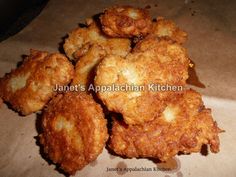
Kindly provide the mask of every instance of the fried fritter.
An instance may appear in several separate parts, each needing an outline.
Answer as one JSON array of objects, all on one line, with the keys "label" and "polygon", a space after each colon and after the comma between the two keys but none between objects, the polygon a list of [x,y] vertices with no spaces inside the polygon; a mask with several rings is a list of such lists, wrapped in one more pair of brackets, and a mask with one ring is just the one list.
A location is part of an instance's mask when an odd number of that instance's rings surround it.
[{"label": "fried fritter", "polygon": [[91,162],[95,160],[102,151],[108,138],[106,123],[107,123],[102,110],[101,106],[95,102],[91,96],[86,94],[82,92],[68,92],[64,94],[65,95],[60,94],[50,101],[49,105],[48,105],[43,114],[42,121],[42,125],[43,131],[40,135],[40,142],[43,146],[44,151],[53,162],[60,165],[60,168],[64,170],[67,173],[73,175],[76,171],[81,169]]},{"label": "fried fritter", "polygon": [[112,7],[105,10],[103,15],[101,15],[100,20],[101,18],[102,27],[103,31],[108,35],[114,37],[127,37],[142,36],[146,36],[151,30],[152,22],[149,14],[147,10],[145,9],[138,8],[134,8],[129,6],[114,6],[116,7]]},{"label": "fried fritter", "polygon": [[122,114],[126,123],[129,124],[140,124],[147,121],[153,120],[163,109],[165,105],[163,101],[175,93],[168,91],[154,91],[149,86],[153,84],[167,85],[165,84],[181,86],[185,85],[188,74],[188,68],[189,60],[185,49],[178,44],[170,40],[151,38],[146,39],[148,40],[144,40],[138,44],[133,53],[130,54],[125,58],[113,55],[104,58],[100,63],[97,68],[96,74],[94,82],[96,87],[109,86],[115,85],[119,87],[127,86],[136,86],[137,89],[122,90],[118,91],[117,90],[107,91],[99,91],[97,94],[110,111],[118,112]]},{"label": "fried fritter", "polygon": [[187,33],[178,27],[177,26],[173,21],[165,19],[162,17],[158,17],[156,20],[156,22],[153,22],[152,29],[151,33],[150,34],[155,36],[158,37],[168,37],[180,44],[182,44],[186,42],[187,38]]},{"label": "fried fritter", "polygon": [[72,60],[77,60],[88,52],[89,48],[94,44],[100,45],[107,53],[108,54],[114,54],[122,56],[126,56],[130,50],[130,41],[129,39],[117,38],[111,38],[107,36],[103,33],[99,27],[99,25],[93,20],[89,19],[88,21],[87,19],[87,27],[83,28],[80,27],[74,30],[70,33],[68,38],[65,40],[64,49],[67,56]]},{"label": "fried fritter", "polygon": [[200,151],[203,144],[209,144],[211,151],[215,153],[219,151],[219,143],[220,145],[218,134],[222,131],[217,127],[217,123],[213,121],[211,114],[211,110],[204,107],[200,94],[192,90],[187,90],[180,94],[178,94],[167,102],[167,106],[160,116],[153,120],[154,121],[147,122],[141,125],[127,125],[121,120],[114,120],[109,143],[109,147],[116,153],[119,155],[129,157],[142,157],[159,158],[162,162],[174,156],[179,152],[188,153]]},{"label": "fried fritter", "polygon": [[23,115],[27,115],[34,112],[41,110],[46,103],[57,93],[52,90],[57,85],[67,85],[72,79],[74,74],[74,70],[73,66],[64,55],[56,53],[54,54],[50,54],[46,52],[31,50],[29,55],[23,62],[21,66],[13,70],[0,79],[0,97],[5,101],[11,104],[14,109],[19,112]]},{"label": "fried fritter", "polygon": [[93,83],[93,81],[95,73],[95,69],[96,67],[102,59],[106,56],[106,52],[100,45],[94,44],[89,48],[88,52],[77,61],[75,68],[75,77],[73,78],[72,85],[80,84],[80,85],[85,87],[87,89],[88,85]]}]

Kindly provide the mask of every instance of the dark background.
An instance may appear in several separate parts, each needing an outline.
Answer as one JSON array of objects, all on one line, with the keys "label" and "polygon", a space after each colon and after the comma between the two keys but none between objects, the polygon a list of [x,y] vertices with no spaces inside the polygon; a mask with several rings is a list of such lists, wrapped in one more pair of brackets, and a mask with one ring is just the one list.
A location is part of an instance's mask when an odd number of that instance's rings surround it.
[{"label": "dark background", "polygon": [[1,41],[18,32],[19,31],[31,21],[34,17],[38,15],[46,4],[47,4],[48,0],[1,0],[0,3],[0,41]]}]

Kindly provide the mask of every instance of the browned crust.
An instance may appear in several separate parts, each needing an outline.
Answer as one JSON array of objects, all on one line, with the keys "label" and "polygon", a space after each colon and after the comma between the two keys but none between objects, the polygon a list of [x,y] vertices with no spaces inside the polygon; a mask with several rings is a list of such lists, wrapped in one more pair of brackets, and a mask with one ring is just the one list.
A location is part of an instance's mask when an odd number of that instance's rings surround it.
[{"label": "browned crust", "polygon": [[129,39],[119,38],[111,38],[104,34],[100,28],[99,24],[95,21],[90,19],[90,20],[91,21],[87,22],[88,26],[84,28],[79,27],[75,29],[70,33],[69,32],[69,36],[65,41],[65,42],[63,46],[66,54],[71,60],[75,60],[76,61],[87,53],[89,49],[92,45],[100,45],[107,53],[108,54],[113,54],[122,56],[126,56],[130,50],[130,41]]},{"label": "browned crust", "polygon": [[40,136],[40,141],[43,146],[44,151],[49,157],[53,162],[59,164],[62,169],[66,172],[73,175],[76,171],[81,169],[89,163],[95,160],[102,151],[106,141],[108,137],[106,124],[107,122],[104,116],[101,106],[96,103],[91,96],[84,93],[73,92],[69,92],[64,95],[60,94],[51,101],[45,110],[43,114],[43,120],[42,122],[43,132]]},{"label": "browned crust", "polygon": [[76,85],[79,84],[87,89],[88,88],[90,84],[92,84],[94,79],[96,66],[97,66],[107,53],[106,52],[103,48],[102,46],[94,44],[88,49],[87,53],[80,58],[76,64],[75,69],[75,77],[73,78],[72,85]]},{"label": "browned crust", "polygon": [[157,37],[168,37],[174,41],[180,44],[182,44],[186,42],[187,40],[187,33],[183,30],[181,29],[171,20],[166,19],[162,17],[158,17],[154,23],[153,21],[152,30],[150,34],[151,35],[153,35]]},{"label": "browned crust", "polygon": [[173,105],[178,107],[178,111],[174,120],[170,122],[167,122],[163,114],[154,120],[141,125],[127,125],[122,121],[114,120],[112,131],[109,144],[110,148],[117,154],[128,157],[145,157],[158,158],[163,161],[164,161],[174,156],[179,152],[188,153],[200,151],[203,144],[209,144],[212,152],[217,153],[219,150],[219,139],[218,134],[220,130],[217,126],[217,124],[212,118],[210,109],[205,109],[199,93],[192,90],[188,90],[183,93],[176,96],[167,102],[167,105]]},{"label": "browned crust", "polygon": [[100,17],[103,31],[108,35],[114,37],[128,37],[141,36],[145,36],[150,32],[152,23],[148,11],[145,9],[138,8],[134,8],[129,6],[114,6],[116,7],[112,7],[105,10],[103,15]]},{"label": "browned crust", "polygon": [[[35,50],[31,50],[30,55],[26,58],[21,66],[13,70],[0,79],[0,96],[5,101],[11,104],[14,109],[25,115],[41,110],[45,104],[49,101],[51,97],[57,93],[52,90],[56,84],[61,85],[67,85],[72,78],[74,74],[74,70],[73,66],[64,55],[56,53],[52,54],[45,52]],[[14,87],[20,83],[17,81],[11,85],[12,79],[25,77],[26,75],[28,79],[25,79],[25,84],[23,84],[23,87],[15,90]]]},{"label": "browned crust", "polygon": [[[122,85],[126,84],[139,86],[140,85],[148,87],[149,84],[159,84],[164,85],[166,84],[180,86],[184,86],[188,77],[188,68],[189,60],[185,49],[178,44],[170,40],[152,38],[148,38],[140,42],[133,51],[133,53],[124,58],[117,56],[109,56],[104,58],[98,66],[96,71],[95,84],[96,86]],[[169,91],[164,92],[160,91],[149,91],[147,88],[145,91],[137,92],[138,91],[128,92],[111,91],[97,92],[98,96],[108,108],[110,111],[114,111],[122,114],[126,123],[129,124],[140,124],[152,120],[159,115],[165,105],[165,100],[173,94],[175,94]]]}]

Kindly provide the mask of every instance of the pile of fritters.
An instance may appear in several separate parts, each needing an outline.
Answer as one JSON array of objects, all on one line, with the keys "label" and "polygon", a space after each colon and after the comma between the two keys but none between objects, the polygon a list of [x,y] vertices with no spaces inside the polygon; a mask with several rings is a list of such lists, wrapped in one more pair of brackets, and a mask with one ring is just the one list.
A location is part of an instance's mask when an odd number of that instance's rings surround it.
[{"label": "pile of fritters", "polygon": [[[119,86],[130,85],[137,86],[153,84],[179,86],[185,88],[190,62],[187,51],[182,45],[187,39],[187,33],[176,26],[175,22],[160,17],[152,20],[147,10],[128,6],[117,6],[106,9],[98,19],[87,19],[85,27],[78,27],[70,33],[64,44],[65,57],[63,54],[50,54],[46,52],[32,50],[21,66],[7,74],[0,81],[0,97],[6,102],[12,105],[12,108],[24,115],[39,111],[45,106],[42,115],[42,131],[39,136],[44,151],[51,160],[62,168],[68,174],[74,174],[96,158],[102,151],[108,139],[107,121],[112,121],[112,126],[108,146],[112,150],[118,155],[129,157],[140,157],[157,158],[164,162],[180,152],[186,153],[199,152],[204,144],[209,144],[211,151],[215,153],[219,151],[219,139],[218,135],[221,131],[212,117],[210,109],[205,108],[200,94],[193,90],[187,89],[176,91],[152,91],[146,86],[144,90],[108,91],[102,91],[94,92],[89,90],[90,86],[99,87],[113,85]],[[62,86],[84,86],[85,92],[81,90],[74,92],[70,91],[59,93],[54,90],[55,85]],[[105,119],[102,107],[108,109],[113,115],[111,119]],[[74,67],[71,61],[75,63]]]}]

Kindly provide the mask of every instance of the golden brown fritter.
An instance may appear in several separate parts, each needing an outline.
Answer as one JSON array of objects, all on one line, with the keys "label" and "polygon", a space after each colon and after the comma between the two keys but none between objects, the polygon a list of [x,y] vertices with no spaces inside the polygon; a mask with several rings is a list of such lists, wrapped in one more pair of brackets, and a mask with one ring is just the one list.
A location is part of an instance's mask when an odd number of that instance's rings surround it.
[{"label": "golden brown fritter", "polygon": [[112,7],[105,10],[103,15],[101,15],[100,20],[101,18],[102,27],[103,31],[108,35],[114,37],[127,37],[142,36],[146,36],[151,30],[152,22],[148,12],[146,9],[136,8],[135,8],[128,6],[114,6],[116,7]]},{"label": "golden brown fritter", "polygon": [[94,44],[100,45],[107,53],[108,54],[114,54],[122,56],[126,56],[130,50],[130,41],[129,39],[117,38],[111,38],[107,36],[103,33],[99,27],[99,25],[93,20],[90,19],[86,21],[88,26],[86,28],[82,28],[80,27],[74,30],[70,33],[68,38],[65,40],[64,49],[66,53],[67,56],[72,60],[77,60],[82,56],[86,54],[91,46]]},{"label": "golden brown fritter", "polygon": [[188,68],[189,60],[185,49],[178,44],[170,40],[151,38],[149,38],[139,43],[134,50],[134,52],[130,54],[125,58],[113,55],[104,58],[98,66],[97,68],[95,80],[95,86],[99,87],[106,86],[112,86],[114,85],[119,87],[127,85],[130,86],[135,86],[135,88],[140,89],[115,91],[100,91],[97,93],[99,98],[100,98],[110,111],[118,112],[122,114],[126,123],[129,124],[140,124],[147,121],[153,120],[163,109],[165,105],[163,101],[173,94],[175,94],[169,91],[153,91],[152,84],[184,86],[186,82],[185,82],[188,77]]},{"label": "golden brown fritter", "polygon": [[13,70],[0,79],[0,96],[5,101],[11,104],[14,109],[25,115],[41,110],[46,103],[57,93],[52,90],[57,85],[67,85],[72,79],[74,74],[74,70],[73,66],[64,55],[56,53],[54,54],[50,54],[46,52],[31,50],[29,55],[23,62],[21,66]]},{"label": "golden brown fritter", "polygon": [[106,56],[106,52],[100,45],[94,44],[88,49],[87,53],[80,58],[77,62],[75,68],[75,77],[73,78],[72,85],[80,84],[83,88],[84,85],[87,90],[88,85],[93,83],[95,72],[96,67],[102,59]]},{"label": "golden brown fritter", "polygon": [[187,38],[187,33],[178,27],[177,26],[173,21],[165,19],[162,17],[158,17],[156,20],[156,22],[153,22],[152,29],[150,35],[153,35],[157,37],[168,37],[180,44],[182,44],[186,42]]},{"label": "golden brown fritter", "polygon": [[200,151],[203,144],[209,144],[211,151],[215,153],[219,151],[219,140],[218,133],[222,131],[217,127],[217,123],[213,121],[211,114],[211,110],[204,107],[200,94],[192,90],[187,90],[180,94],[178,94],[167,102],[167,106],[160,116],[153,120],[154,121],[147,122],[141,125],[127,125],[121,120],[114,120],[109,143],[109,147],[116,153],[119,155],[129,157],[145,157],[158,158],[163,161],[167,160],[175,155],[179,152],[188,153]]},{"label": "golden brown fritter", "polygon": [[53,162],[60,165],[60,168],[64,170],[67,173],[73,175],[76,171],[81,169],[91,162],[95,160],[102,151],[104,147],[108,137],[106,122],[101,106],[95,102],[91,96],[86,94],[82,92],[68,92],[63,95],[61,94],[52,99],[47,107],[43,113],[42,121],[42,125],[43,131],[40,135],[40,142],[43,146],[44,151]]}]

